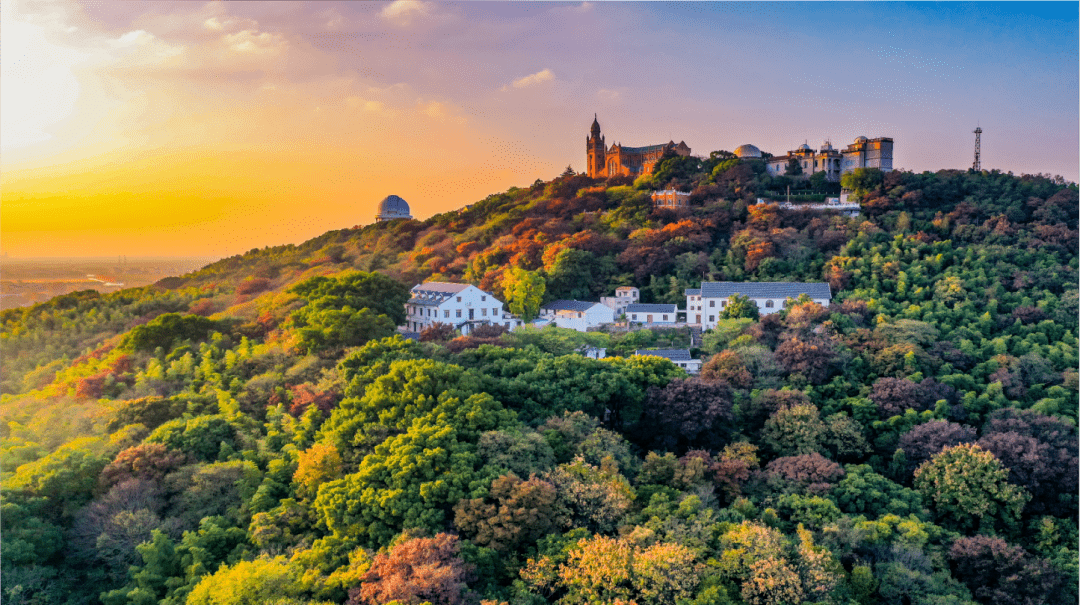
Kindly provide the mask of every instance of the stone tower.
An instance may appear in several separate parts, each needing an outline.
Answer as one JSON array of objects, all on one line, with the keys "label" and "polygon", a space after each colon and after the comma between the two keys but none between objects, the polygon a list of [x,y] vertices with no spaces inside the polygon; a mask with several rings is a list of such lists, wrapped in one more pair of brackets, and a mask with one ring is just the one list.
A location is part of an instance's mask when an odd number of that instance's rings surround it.
[{"label": "stone tower", "polygon": [[607,176],[606,171],[605,143],[604,138],[600,135],[601,130],[595,114],[594,119],[590,130],[591,136],[587,138],[587,175],[594,178]]}]

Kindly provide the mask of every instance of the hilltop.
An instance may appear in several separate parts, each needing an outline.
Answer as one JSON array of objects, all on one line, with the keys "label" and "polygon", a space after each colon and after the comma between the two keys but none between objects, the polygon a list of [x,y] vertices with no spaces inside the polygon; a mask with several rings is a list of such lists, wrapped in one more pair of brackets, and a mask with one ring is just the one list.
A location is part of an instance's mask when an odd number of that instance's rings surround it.
[{"label": "hilltop", "polygon": [[[37,603],[335,603],[620,602],[678,604],[1076,602],[1077,567],[1078,201],[1076,186],[1041,176],[945,171],[930,173],[859,171],[845,182],[861,200],[860,217],[756,204],[791,186],[805,200],[818,195],[764,171],[764,163],[716,152],[710,158],[666,157],[647,177],[600,180],[570,173],[420,221],[394,221],[329,232],[306,243],[253,250],[153,284],[109,294],[78,292],[3,314],[3,597]],[[554,329],[443,335],[416,344],[393,336],[411,285],[427,280],[468,281],[501,297],[510,268],[543,279],[547,298],[595,299],[624,284],[641,287],[643,302],[678,302],[701,281],[828,281],[834,294],[828,309],[805,301],[766,317],[729,311],[700,347],[705,366],[698,380],[661,358],[628,356],[634,349],[664,344],[662,333],[582,334]],[[691,193],[689,208],[654,208],[650,191],[674,188]],[[573,353],[585,344],[609,346],[613,357],[596,361]]]}]

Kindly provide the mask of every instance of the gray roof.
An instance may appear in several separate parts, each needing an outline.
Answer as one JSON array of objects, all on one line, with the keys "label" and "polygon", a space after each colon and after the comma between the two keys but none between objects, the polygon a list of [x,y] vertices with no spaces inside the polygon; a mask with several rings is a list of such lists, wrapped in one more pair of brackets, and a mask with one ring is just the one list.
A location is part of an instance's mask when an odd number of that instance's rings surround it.
[{"label": "gray roof", "polygon": [[406,340],[419,341],[419,337],[420,333],[418,332],[412,332],[407,331],[398,333]]},{"label": "gray roof", "polygon": [[620,147],[622,151],[629,153],[646,153],[660,151],[666,148],[669,144],[657,144],[641,147],[628,147],[624,146]]},{"label": "gray roof", "polygon": [[569,300],[556,300],[541,307],[541,309],[555,311],[565,310],[570,311],[578,311],[583,312],[595,306],[601,304],[596,302]]},{"label": "gray roof", "polygon": [[701,289],[691,289],[687,288],[689,289],[685,289],[684,294],[688,296],[695,295],[700,295],[701,293]]},{"label": "gray roof", "polygon": [[657,349],[655,350],[636,350],[634,355],[645,356],[657,356],[666,358],[673,361],[686,361],[693,360],[688,349]]},{"label": "gray roof", "polygon": [[702,296],[710,298],[726,298],[736,294],[744,295],[753,298],[773,298],[778,299],[797,298],[804,293],[815,299],[831,299],[831,290],[829,284],[825,282],[802,283],[794,282],[703,282],[701,288]]},{"label": "gray roof", "polygon": [[433,306],[438,306],[447,300],[454,294],[462,291],[470,286],[470,284],[464,284],[440,282],[428,282],[423,284],[418,284],[411,289],[412,297],[408,302],[411,304]]},{"label": "gray roof", "polygon": [[425,283],[416,285],[412,289],[413,292],[419,291],[447,293],[456,293],[468,288],[471,284],[465,284],[441,282],[427,282]]},{"label": "gray roof", "polygon": [[675,304],[645,304],[635,303],[627,306],[626,313],[674,313],[678,310]]}]

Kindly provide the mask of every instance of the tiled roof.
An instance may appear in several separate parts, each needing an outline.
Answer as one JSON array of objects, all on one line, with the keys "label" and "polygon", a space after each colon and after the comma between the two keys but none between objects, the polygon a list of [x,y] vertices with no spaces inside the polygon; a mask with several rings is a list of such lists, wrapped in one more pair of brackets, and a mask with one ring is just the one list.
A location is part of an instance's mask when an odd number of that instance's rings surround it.
[{"label": "tiled roof", "polygon": [[665,144],[658,144],[656,145],[652,145],[641,147],[621,147],[621,151],[628,153],[646,153],[660,151],[664,150],[669,145]]},{"label": "tiled roof", "polygon": [[708,298],[726,298],[736,294],[740,294],[753,298],[773,298],[777,299],[796,298],[805,293],[812,298],[823,299],[831,299],[831,290],[829,284],[824,282],[803,283],[791,282],[702,282],[701,295]]},{"label": "tiled roof", "polygon": [[688,349],[658,349],[656,350],[636,350],[634,355],[645,356],[657,356],[666,358],[673,361],[688,361],[693,360]]},{"label": "tiled roof", "polygon": [[626,311],[628,313],[675,313],[677,309],[675,304],[645,304],[635,303],[627,306]]},{"label": "tiled roof", "polygon": [[596,302],[571,300],[557,300],[540,307],[544,310],[559,311],[563,310],[570,311],[578,311],[583,312],[595,306],[601,304]]},{"label": "tiled roof", "polygon": [[427,282],[413,287],[412,291],[438,292],[443,293],[456,293],[468,288],[471,284],[465,284],[441,282]]},{"label": "tiled roof", "polygon": [[701,289],[691,289],[687,288],[689,289],[685,289],[684,294],[688,296],[700,295],[701,293]]}]

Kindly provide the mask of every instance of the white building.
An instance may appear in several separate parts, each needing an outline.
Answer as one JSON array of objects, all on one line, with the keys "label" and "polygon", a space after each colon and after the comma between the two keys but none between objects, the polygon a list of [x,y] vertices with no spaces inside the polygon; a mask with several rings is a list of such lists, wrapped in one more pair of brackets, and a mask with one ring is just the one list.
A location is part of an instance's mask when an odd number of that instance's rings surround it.
[{"label": "white building", "polygon": [[598,347],[588,346],[578,351],[590,359],[602,359],[606,358],[606,347]]},{"label": "white building", "polygon": [[639,304],[629,304],[625,312],[628,319],[631,323],[662,324],[673,324],[677,323],[677,314],[678,312],[676,304]]},{"label": "white building", "polygon": [[686,311],[686,323],[692,325],[701,325],[703,316],[701,296],[701,289],[686,289],[684,292],[687,298]]},{"label": "white building", "polygon": [[419,332],[436,323],[446,323],[466,334],[475,326],[485,324],[502,325],[511,331],[522,324],[520,320],[504,311],[503,304],[491,294],[469,284],[463,284],[439,282],[429,282],[415,286],[411,289],[412,297],[406,304],[406,331]]},{"label": "white building", "polygon": [[635,351],[635,355],[642,356],[655,356],[662,357],[671,361],[691,374],[695,374],[699,373],[703,362],[699,359],[693,359],[688,349],[658,349],[656,350],[639,350]]},{"label": "white building", "polygon": [[737,294],[749,297],[758,307],[760,314],[768,314],[780,311],[785,305],[788,298],[797,298],[806,293],[814,302],[827,307],[831,299],[831,289],[828,283],[823,282],[809,283],[785,282],[703,282],[700,289],[686,289],[688,323],[701,325],[705,330],[715,327],[730,297]]},{"label": "white building", "polygon": [[588,329],[613,322],[615,314],[613,309],[607,306],[596,302],[569,300],[557,300],[541,307],[539,314],[541,318],[548,319],[554,322],[556,326],[584,332]]},{"label": "white building", "polygon": [[625,314],[627,305],[637,303],[640,299],[640,290],[635,287],[624,286],[616,288],[615,297],[601,297],[601,304],[607,306],[613,310],[616,318],[620,317]]}]

